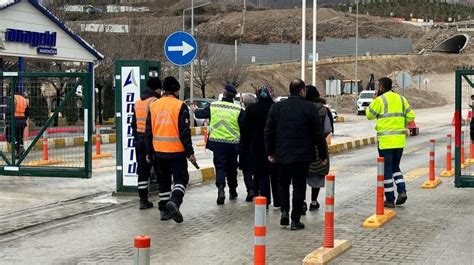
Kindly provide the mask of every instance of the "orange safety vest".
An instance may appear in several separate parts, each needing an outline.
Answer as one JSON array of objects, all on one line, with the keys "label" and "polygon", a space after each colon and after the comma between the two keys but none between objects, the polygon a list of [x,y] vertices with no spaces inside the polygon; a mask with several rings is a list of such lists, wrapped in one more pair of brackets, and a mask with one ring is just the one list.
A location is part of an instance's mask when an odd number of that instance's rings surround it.
[{"label": "orange safety vest", "polygon": [[140,99],[135,102],[135,112],[137,127],[137,132],[141,133],[145,133],[147,114],[148,116],[149,105],[156,100],[158,100],[154,97],[150,97],[149,99],[143,100]]},{"label": "orange safety vest", "polygon": [[180,139],[180,135],[178,123],[180,111],[184,103],[182,101],[170,96],[166,96],[157,100],[150,104],[150,111],[153,136],[153,145],[155,152],[170,153],[177,153],[184,152],[185,148]]},{"label": "orange safety vest", "polygon": [[23,118],[25,117],[25,113],[27,106],[27,101],[23,96],[19,95],[15,95],[15,116],[13,117]]}]

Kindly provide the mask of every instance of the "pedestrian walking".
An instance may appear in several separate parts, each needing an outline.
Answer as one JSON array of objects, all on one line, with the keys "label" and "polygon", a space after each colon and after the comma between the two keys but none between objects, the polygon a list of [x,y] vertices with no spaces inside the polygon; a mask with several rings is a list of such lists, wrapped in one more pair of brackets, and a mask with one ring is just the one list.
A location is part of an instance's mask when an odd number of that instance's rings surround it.
[{"label": "pedestrian walking", "polygon": [[243,117],[244,122],[240,129],[241,133],[241,137],[239,155],[239,167],[242,171],[247,192],[246,201],[248,202],[252,202],[254,197],[258,194],[258,186],[256,183],[255,172],[252,166],[252,141],[251,128],[245,124],[245,118],[247,114],[249,106],[258,102],[253,94],[244,94],[242,98],[243,106],[244,106]]},{"label": "pedestrian walking", "polygon": [[156,77],[150,77],[147,82],[147,88],[141,93],[140,98],[135,103],[132,120],[132,127],[134,135],[137,164],[138,186],[138,191],[140,200],[139,203],[139,209],[148,209],[153,207],[153,203],[148,200],[148,189],[152,166],[152,164],[148,162],[146,158],[147,152],[145,140],[145,133],[147,116],[149,111],[150,104],[152,103],[161,97],[161,93],[162,83],[160,79]]},{"label": "pedestrian walking", "polygon": [[[329,172],[330,167],[329,158],[327,159],[327,163],[323,164],[321,159],[316,154],[316,159],[310,165],[309,169],[307,182],[311,189],[311,200],[309,208],[310,211],[314,211],[319,209],[320,205],[318,201],[318,196],[321,188],[325,186],[325,177]],[[325,138],[333,132],[332,117],[331,111],[329,109],[326,105],[327,104],[326,100],[320,97],[320,94],[316,87],[310,85],[306,87],[306,99],[314,104],[317,108],[320,121],[321,121],[323,134]],[[307,205],[305,201],[303,213],[307,209]],[[315,147],[316,152],[319,150]]]},{"label": "pedestrian walking", "polygon": [[269,161],[273,163],[277,163],[280,168],[280,191],[281,213],[280,225],[285,226],[289,225],[290,196],[289,191],[290,183],[293,183],[293,193],[291,219],[291,230],[295,230],[304,229],[304,225],[300,220],[303,208],[303,204],[305,196],[307,177],[310,163],[314,161],[316,156],[315,145],[318,150],[318,155],[323,164],[327,163],[328,154],[327,147],[322,131],[322,127],[316,106],[310,102],[305,100],[306,92],[304,80],[296,79],[290,83],[289,93],[291,94],[287,100],[274,104],[270,110],[265,129],[265,135],[266,149]]},{"label": "pedestrian walking", "polygon": [[249,170],[255,175],[255,189],[257,194],[267,198],[267,208],[271,201],[270,176],[272,164],[268,160],[265,150],[265,142],[264,131],[269,111],[273,104],[273,89],[269,86],[263,84],[257,91],[258,102],[247,107],[245,111],[243,126],[245,133],[248,136],[242,149],[246,150],[245,154],[248,161]]},{"label": "pedestrian walking", "polygon": [[238,159],[240,139],[240,128],[242,124],[243,116],[243,112],[239,105],[234,103],[234,99],[237,94],[236,88],[232,85],[226,85],[224,89],[222,100],[213,102],[207,108],[200,110],[195,109],[195,115],[197,118],[210,119],[210,133],[207,144],[207,149],[213,151],[213,160],[216,171],[216,185],[218,189],[217,204],[222,205],[225,201],[225,192],[226,178],[229,189],[229,199],[234,200],[238,197],[237,188],[237,179]]},{"label": "pedestrian walking", "polygon": [[[13,115],[14,119],[14,124],[10,124],[11,119],[8,118],[7,122],[6,135],[7,141],[11,143],[15,147],[16,158],[19,159],[23,154],[25,150],[24,147],[24,132],[26,127],[30,112],[28,101],[26,98],[17,91],[14,96],[14,112],[12,115],[10,106],[7,109],[7,117],[10,117]],[[12,126],[15,126],[15,139],[14,143],[12,143]]]},{"label": "pedestrian walking", "polygon": [[174,77],[165,77],[163,84],[164,93],[162,97],[150,104],[146,125],[145,137],[148,157],[147,158],[149,162],[153,161],[153,165],[156,172],[160,172],[158,179],[160,200],[158,204],[158,208],[161,214],[161,220],[167,220],[172,218],[175,222],[179,223],[183,222],[183,217],[179,209],[182,204],[189,178],[187,159],[192,163],[196,163],[191,137],[189,109],[179,98],[180,84]]},{"label": "pedestrian walking", "polygon": [[[395,205],[401,205],[405,203],[407,199],[406,187],[404,178],[400,168],[400,163],[406,142],[407,124],[415,119],[415,113],[411,108],[406,98],[396,93],[392,89],[392,79],[385,77],[378,80],[378,87],[376,93],[376,97],[366,110],[366,117],[370,120],[377,119],[376,127],[378,143],[378,148],[380,157],[384,157],[384,179],[385,201],[384,206],[390,208],[395,208]],[[398,196],[395,203],[394,184],[396,184]]]}]

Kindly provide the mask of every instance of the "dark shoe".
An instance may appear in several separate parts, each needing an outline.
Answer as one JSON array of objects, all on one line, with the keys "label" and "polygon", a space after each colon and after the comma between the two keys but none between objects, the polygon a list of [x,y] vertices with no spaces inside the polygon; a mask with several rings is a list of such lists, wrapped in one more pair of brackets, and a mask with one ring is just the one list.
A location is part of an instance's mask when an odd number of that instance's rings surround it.
[{"label": "dark shoe", "polygon": [[163,210],[165,211],[160,211],[160,219],[161,221],[165,221],[169,220],[173,217],[169,211],[167,210]]},{"label": "dark shoe", "polygon": [[407,196],[406,192],[403,192],[399,194],[397,199],[396,201],[396,205],[402,205],[406,202],[407,198]]},{"label": "dark shoe", "polygon": [[237,189],[230,189],[229,192],[229,200],[233,200],[237,199],[238,195],[237,191],[235,190]]},{"label": "dark shoe", "polygon": [[140,210],[146,209],[153,208],[153,203],[147,200],[140,200],[139,207]]},{"label": "dark shoe", "polygon": [[289,213],[285,211],[283,211],[281,215],[280,224],[282,226],[288,226],[290,224],[289,219]]},{"label": "dark shoe", "polygon": [[249,190],[247,196],[245,200],[247,202],[252,202],[254,197],[255,197],[255,194],[253,190]]},{"label": "dark shoe", "polygon": [[291,230],[295,231],[296,230],[300,230],[305,228],[305,225],[301,222],[294,222],[292,221],[290,229]]},{"label": "dark shoe", "polygon": [[392,200],[392,202],[386,201],[384,203],[384,207],[387,208],[395,208],[395,204]]},{"label": "dark shoe", "polygon": [[219,187],[218,190],[217,205],[223,205],[225,201],[225,194],[224,187]]},{"label": "dark shoe", "polygon": [[173,219],[176,223],[182,223],[183,221],[183,217],[179,210],[178,206],[173,202],[172,203],[171,201],[166,204],[166,207]]},{"label": "dark shoe", "polygon": [[320,207],[320,205],[317,201],[316,204],[310,203],[309,211],[315,211],[319,209]]},{"label": "dark shoe", "polygon": [[306,211],[308,210],[307,204],[305,201],[303,204],[303,207],[301,215],[306,215]]}]

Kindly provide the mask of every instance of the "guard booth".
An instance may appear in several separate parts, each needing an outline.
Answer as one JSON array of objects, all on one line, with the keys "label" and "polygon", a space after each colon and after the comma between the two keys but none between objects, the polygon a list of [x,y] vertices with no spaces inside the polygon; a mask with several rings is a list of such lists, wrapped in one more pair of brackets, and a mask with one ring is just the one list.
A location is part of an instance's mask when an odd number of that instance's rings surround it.
[{"label": "guard booth", "polygon": [[462,69],[455,72],[455,97],[456,95],[454,120],[455,128],[455,187],[474,187],[474,143],[470,136],[473,132],[470,131],[470,121],[473,117],[474,103],[474,69]]},{"label": "guard booth", "polygon": [[[137,60],[120,60],[115,63],[115,100],[116,122],[117,135],[116,148],[117,167],[116,172],[116,190],[118,193],[131,192],[138,192],[138,182],[136,153],[134,139],[131,125],[133,114],[133,108],[136,101],[140,98],[140,94],[146,87],[147,80],[151,77],[161,77],[161,63],[157,61]],[[152,177],[149,191],[157,191],[157,186],[156,181]]]},{"label": "guard booth", "polygon": [[[92,133],[93,127],[94,68],[95,62],[104,58],[93,46],[77,35],[42,5],[41,1],[31,0],[5,1],[0,6],[0,175],[91,178],[92,172]],[[26,120],[25,112],[17,111],[17,107],[28,105],[30,115]],[[65,70],[61,72],[50,72],[53,66],[60,65]]]}]

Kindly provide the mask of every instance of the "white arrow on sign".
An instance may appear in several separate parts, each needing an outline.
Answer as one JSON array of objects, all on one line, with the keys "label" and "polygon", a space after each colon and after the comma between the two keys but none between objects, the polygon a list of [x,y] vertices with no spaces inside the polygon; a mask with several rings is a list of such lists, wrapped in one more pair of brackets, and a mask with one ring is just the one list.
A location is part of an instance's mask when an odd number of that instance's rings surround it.
[{"label": "white arrow on sign", "polygon": [[182,41],[182,46],[169,46],[168,49],[169,52],[182,52],[182,56],[184,56],[189,53],[192,52],[195,48],[184,41]]}]

